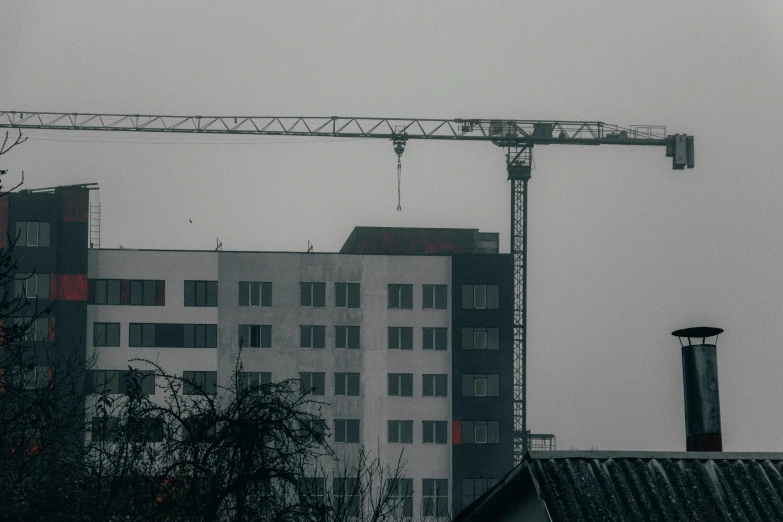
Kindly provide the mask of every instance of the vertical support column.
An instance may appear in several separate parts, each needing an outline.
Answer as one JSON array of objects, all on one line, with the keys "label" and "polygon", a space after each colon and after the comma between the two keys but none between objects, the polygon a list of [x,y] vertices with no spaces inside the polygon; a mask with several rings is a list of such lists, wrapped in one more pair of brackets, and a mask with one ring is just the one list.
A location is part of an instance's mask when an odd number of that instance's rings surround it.
[{"label": "vertical support column", "polygon": [[532,144],[510,146],[507,151],[507,166],[508,176],[511,183],[511,237],[510,248],[513,260],[514,280],[513,286],[514,308],[513,319],[514,391],[514,465],[519,464],[528,449],[527,438],[526,394],[526,284],[527,238],[526,234],[527,222],[527,183],[531,176]]}]

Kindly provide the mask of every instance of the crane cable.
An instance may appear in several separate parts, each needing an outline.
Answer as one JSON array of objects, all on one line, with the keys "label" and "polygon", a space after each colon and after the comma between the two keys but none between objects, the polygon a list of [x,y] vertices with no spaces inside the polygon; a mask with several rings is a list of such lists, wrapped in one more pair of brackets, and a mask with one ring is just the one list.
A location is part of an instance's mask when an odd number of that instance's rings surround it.
[{"label": "crane cable", "polygon": [[397,155],[398,159],[397,165],[398,199],[397,211],[402,211],[401,204],[401,156],[404,151],[406,143],[406,138],[402,137],[403,138],[394,138],[393,140],[394,150]]}]

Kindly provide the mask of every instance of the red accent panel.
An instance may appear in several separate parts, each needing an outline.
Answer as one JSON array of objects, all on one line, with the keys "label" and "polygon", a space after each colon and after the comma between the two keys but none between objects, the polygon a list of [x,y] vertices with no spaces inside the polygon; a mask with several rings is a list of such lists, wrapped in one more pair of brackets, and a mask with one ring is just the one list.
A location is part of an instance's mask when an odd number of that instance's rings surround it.
[{"label": "red accent panel", "polygon": [[[53,382],[54,372],[54,366],[50,364],[47,374],[48,384],[49,382],[49,388],[52,389],[54,384]],[[55,318],[52,318],[52,322],[53,320]],[[50,336],[52,335],[50,332]]]},{"label": "red accent panel", "polygon": [[68,301],[86,301],[88,297],[88,281],[86,275],[82,274],[53,274],[50,278],[50,298]]},{"label": "red accent panel", "polygon": [[165,280],[158,280],[156,287],[156,306],[165,306]]},{"label": "red accent panel", "polygon": [[[51,342],[55,342],[55,317],[50,317],[49,326],[49,341]],[[51,367],[51,371],[53,371],[53,367]]]},{"label": "red accent panel", "polygon": [[61,222],[87,222],[89,214],[89,194],[88,190],[81,188],[63,188],[58,192],[61,199],[60,204]]},{"label": "red accent panel", "polygon": [[5,378],[4,376],[5,370],[2,368],[0,368],[0,393],[3,393],[5,390],[4,386],[5,382]]},{"label": "red accent panel", "polygon": [[120,280],[120,304],[126,305],[130,303],[130,280]]},{"label": "red accent panel", "polygon": [[455,445],[461,444],[461,420],[452,420],[452,443]]},{"label": "red accent panel", "polygon": [[3,196],[5,197],[0,197],[0,247],[5,248],[8,244],[8,236],[9,232],[8,225],[8,196]]}]

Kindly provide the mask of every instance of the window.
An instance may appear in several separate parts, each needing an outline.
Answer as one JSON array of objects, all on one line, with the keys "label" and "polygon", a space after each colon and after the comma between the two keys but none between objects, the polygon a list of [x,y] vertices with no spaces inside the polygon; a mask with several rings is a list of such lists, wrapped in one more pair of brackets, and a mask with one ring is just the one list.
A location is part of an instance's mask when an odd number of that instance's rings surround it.
[{"label": "window", "polygon": [[482,495],[494,485],[496,481],[494,479],[484,478],[469,478],[467,479],[462,479],[462,508],[465,508]]},{"label": "window", "polygon": [[360,283],[335,283],[335,307],[360,308]]},{"label": "window", "polygon": [[462,285],[462,309],[498,309],[499,305],[498,292],[498,285],[491,285],[478,284],[474,285]]},{"label": "window", "polygon": [[213,371],[183,371],[183,393],[186,395],[215,395],[217,390],[217,372]]},{"label": "window", "polygon": [[[113,370],[94,370],[90,372],[91,374],[92,386],[91,393],[98,394],[127,394],[134,382],[131,378],[131,372],[127,371]],[[156,390],[155,383],[155,372],[151,370],[135,370],[134,372],[136,385],[140,386],[141,393],[148,395],[154,395]]]},{"label": "window", "polygon": [[300,390],[302,395],[309,394],[323,396],[325,388],[325,373],[321,372],[300,372],[300,376],[301,386]]},{"label": "window", "polygon": [[272,325],[239,325],[239,347],[258,348],[271,348],[272,340]]},{"label": "window", "polygon": [[335,326],[335,348],[348,349],[360,349],[360,326]]},{"label": "window", "polygon": [[18,367],[10,375],[6,374],[10,384],[20,390],[42,390],[49,387],[53,376],[54,367],[47,365],[35,365]]},{"label": "window", "polygon": [[17,273],[14,277],[16,281],[16,295],[20,297],[31,299],[39,298],[48,299],[50,294],[49,291],[49,274],[43,274],[37,273],[29,274]]},{"label": "window", "polygon": [[462,350],[499,350],[499,332],[498,328],[492,328],[477,327],[473,328],[462,328]]},{"label": "window", "polygon": [[343,514],[348,517],[358,517],[360,514],[362,499],[362,490],[359,478],[334,477],[333,482],[333,486],[335,506],[335,512]]},{"label": "window", "polygon": [[255,282],[239,281],[239,306],[253,306],[272,307],[272,282]]},{"label": "window", "polygon": [[[183,347],[200,348],[217,348],[217,325],[213,324],[186,324],[181,326],[183,327]],[[157,346],[169,346],[169,344],[160,342],[156,339]],[[174,327],[179,325],[170,325]]]},{"label": "window", "polygon": [[131,442],[162,442],[164,433],[164,423],[162,418],[130,418],[128,422],[128,437]]},{"label": "window", "polygon": [[409,518],[413,517],[413,479],[407,478],[397,478],[389,482],[389,500],[390,506],[394,513],[396,519]]},{"label": "window", "polygon": [[499,396],[499,374],[462,374],[462,396],[467,397],[495,397]]},{"label": "window", "polygon": [[46,247],[50,246],[50,222],[18,221],[16,224],[16,246]]},{"label": "window", "polygon": [[92,417],[91,435],[91,439],[93,442],[100,441],[112,442],[116,439],[119,433],[120,423],[120,417],[103,416],[105,417]]},{"label": "window", "polygon": [[398,443],[409,444],[413,442],[413,420],[388,420],[388,443]]},{"label": "window", "polygon": [[93,336],[93,346],[120,347],[120,323],[94,323]]},{"label": "window", "polygon": [[325,307],[325,283],[311,282],[302,282],[300,285],[300,305],[304,307]]},{"label": "window", "polygon": [[324,441],[326,429],[326,423],[321,419],[311,419],[309,420],[300,421],[301,423],[300,434],[306,439],[308,439],[321,444]]},{"label": "window", "polygon": [[29,342],[49,341],[53,332],[50,328],[50,322],[49,318],[43,317],[39,317],[34,319],[27,317],[16,317],[13,320],[15,326],[20,329],[19,333],[21,340]]},{"label": "window", "polygon": [[447,285],[429,285],[425,284],[423,287],[423,309],[447,309]]},{"label": "window", "polygon": [[325,326],[302,325],[300,328],[300,347],[305,348],[321,349],[325,348]]},{"label": "window", "polygon": [[360,396],[360,373],[335,373],[335,395],[354,396]]},{"label": "window", "polygon": [[422,348],[425,350],[447,350],[447,328],[437,327],[424,327],[422,330],[422,342],[423,340]]},{"label": "window", "polygon": [[[325,488],[325,478],[321,477],[306,477],[301,479],[300,488],[301,493],[300,500],[302,504],[310,508],[315,513],[321,512],[324,508],[325,497],[326,493]],[[312,519],[321,520],[317,516]]]},{"label": "window", "polygon": [[409,373],[388,373],[388,396],[402,396],[413,397],[413,374]]},{"label": "window", "polygon": [[218,286],[217,281],[204,281],[184,280],[184,306],[189,307],[217,307]]},{"label": "window", "polygon": [[210,420],[206,415],[193,415],[182,420],[183,429],[182,436],[183,441],[194,442],[207,442],[215,436],[215,426],[214,421]]},{"label": "window", "polygon": [[480,421],[462,421],[462,443],[471,444],[495,444],[499,443],[499,421]]},{"label": "window", "polygon": [[108,279],[95,279],[90,281],[92,289],[92,304],[126,305],[143,306],[165,306],[165,280],[130,280]]},{"label": "window", "polygon": [[443,397],[447,397],[447,374],[422,374],[422,396]]},{"label": "window", "polygon": [[425,517],[444,517],[448,516],[448,479],[422,479],[422,515]]},{"label": "window", "polygon": [[413,284],[388,284],[388,309],[413,309],[413,299],[412,295],[413,291]]},{"label": "window", "polygon": [[360,438],[360,421],[357,419],[335,419],[335,442],[340,443],[358,443]]},{"label": "window", "polygon": [[447,434],[447,421],[422,421],[422,442],[426,444],[446,444]]},{"label": "window", "polygon": [[119,371],[119,393],[124,394],[128,394],[134,386],[138,386],[141,393],[145,395],[154,395],[156,390],[155,381],[155,371],[151,370],[134,370],[133,372],[129,371]]},{"label": "window", "polygon": [[413,327],[388,327],[388,349],[413,350]]},{"label": "window", "polygon": [[153,323],[129,323],[129,347],[155,347],[155,329],[156,325]]},{"label": "window", "polygon": [[94,293],[93,300],[94,304],[100,304],[117,305],[121,304],[121,281],[118,279],[97,279],[93,281],[94,289]]},{"label": "window", "polygon": [[256,386],[262,386],[266,384],[270,384],[272,380],[272,376],[271,372],[239,372],[238,386],[242,391]]}]

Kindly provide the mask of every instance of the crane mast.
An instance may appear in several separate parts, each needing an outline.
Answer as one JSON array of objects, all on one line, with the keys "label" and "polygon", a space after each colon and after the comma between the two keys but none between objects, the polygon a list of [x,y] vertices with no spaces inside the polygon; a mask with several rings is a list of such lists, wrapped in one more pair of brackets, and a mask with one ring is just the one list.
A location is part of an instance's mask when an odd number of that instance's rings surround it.
[{"label": "crane mast", "polygon": [[532,171],[532,150],[535,145],[563,144],[574,145],[626,145],[666,147],[666,156],[672,158],[672,168],[678,170],[694,167],[694,137],[683,134],[667,135],[665,127],[645,125],[622,127],[598,121],[490,119],[437,119],[415,118],[242,116],[191,116],[11,111],[0,111],[0,128],[27,129],[204,134],[314,137],[335,138],[377,138],[391,140],[399,160],[409,139],[435,140],[488,141],[504,149],[508,178],[511,184],[510,233],[510,250],[513,260],[513,364],[514,370],[513,403],[514,427],[513,441],[515,465],[519,463],[528,449],[529,437],[527,418],[527,269],[527,187]]}]

